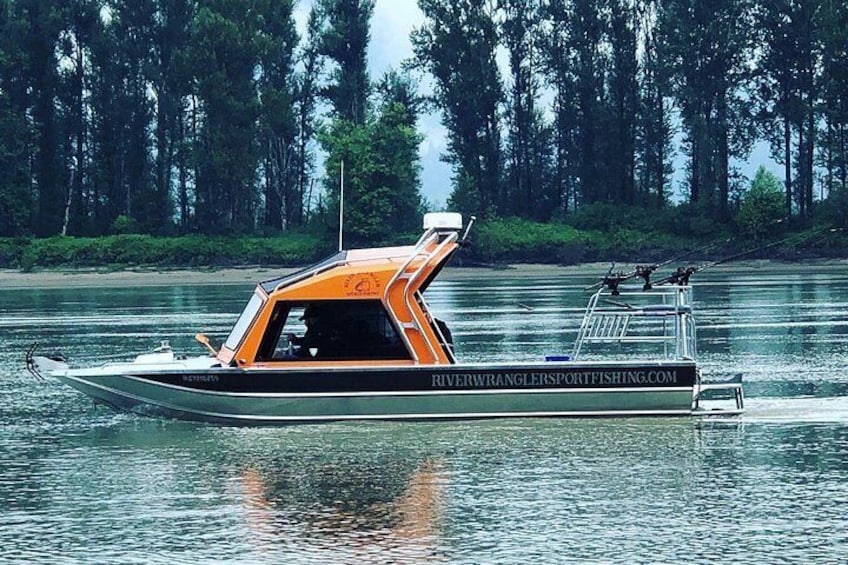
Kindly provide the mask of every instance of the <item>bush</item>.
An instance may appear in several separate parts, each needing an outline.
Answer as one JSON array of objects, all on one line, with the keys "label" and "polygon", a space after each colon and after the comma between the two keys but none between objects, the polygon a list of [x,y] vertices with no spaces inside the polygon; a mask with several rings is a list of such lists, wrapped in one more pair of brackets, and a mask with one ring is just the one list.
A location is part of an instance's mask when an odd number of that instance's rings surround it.
[{"label": "bush", "polygon": [[603,203],[597,203],[582,206],[565,218],[567,224],[583,231],[597,231],[607,233],[611,233],[621,229],[628,229],[650,231],[656,230],[661,220],[658,216],[659,212],[638,207]]},{"label": "bush", "polygon": [[575,263],[583,261],[588,242],[587,235],[568,225],[555,223],[545,224],[515,218],[490,220],[480,223],[474,238],[475,244],[473,256],[479,260],[490,262],[512,262]]},{"label": "bush", "polygon": [[25,247],[29,244],[29,240],[22,238],[0,238],[0,268],[9,268],[19,266],[21,255]]},{"label": "bush", "polygon": [[848,187],[842,187],[837,185],[833,187],[828,196],[824,201],[818,203],[815,210],[816,216],[820,222],[842,230],[848,229]]},{"label": "bush", "polygon": [[5,246],[0,246],[0,261],[5,255],[10,257],[5,266],[18,267],[26,271],[39,267],[62,267],[147,266],[172,267],[229,266],[252,264],[257,265],[299,265],[314,261],[324,254],[325,248],[316,237],[301,233],[288,233],[283,236],[268,238],[246,237],[240,238],[213,237],[196,235],[168,238],[129,234],[92,238],[54,237],[29,241],[16,252],[12,249],[4,252]]},{"label": "bush", "polygon": [[115,218],[110,227],[110,233],[115,234],[125,234],[138,233],[139,229],[139,226],[137,221],[125,215],[120,215]]},{"label": "bush", "polygon": [[745,196],[735,217],[736,223],[742,235],[757,240],[762,240],[781,231],[780,221],[785,217],[784,196],[781,181],[773,174],[767,171],[764,167],[760,166],[751,187]]}]

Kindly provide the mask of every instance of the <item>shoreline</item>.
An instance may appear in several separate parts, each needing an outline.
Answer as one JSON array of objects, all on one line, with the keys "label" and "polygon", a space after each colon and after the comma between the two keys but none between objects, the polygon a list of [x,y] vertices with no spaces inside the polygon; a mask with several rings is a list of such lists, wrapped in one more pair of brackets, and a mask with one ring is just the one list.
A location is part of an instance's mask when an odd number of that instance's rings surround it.
[{"label": "shoreline", "polygon": [[[150,287],[176,285],[244,285],[249,286],[297,271],[302,267],[266,267],[246,266],[239,268],[161,269],[139,267],[135,268],[102,270],[94,269],[49,269],[32,272],[22,272],[8,269],[0,270],[0,290],[75,288],[85,288],[111,286]],[[541,274],[563,274],[573,276],[603,276],[610,268],[610,263],[587,263],[564,266],[549,264],[515,264],[500,266],[447,267],[441,277],[441,281],[477,279],[488,274],[502,278],[519,278],[526,275]],[[769,260],[737,261],[715,266],[711,270],[734,270],[784,272],[797,271],[800,266],[829,270],[844,270],[848,265],[847,259],[827,260],[816,259],[811,261],[788,262]],[[629,271],[637,263],[617,264],[616,270]]]}]

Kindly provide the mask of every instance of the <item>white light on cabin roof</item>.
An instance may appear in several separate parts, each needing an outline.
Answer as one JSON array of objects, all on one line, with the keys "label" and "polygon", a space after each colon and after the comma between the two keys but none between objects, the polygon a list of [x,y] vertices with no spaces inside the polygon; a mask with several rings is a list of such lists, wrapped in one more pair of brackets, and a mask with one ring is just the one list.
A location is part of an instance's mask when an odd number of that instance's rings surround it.
[{"label": "white light on cabin roof", "polygon": [[446,212],[434,212],[432,213],[425,213],[423,220],[423,226],[425,230],[433,228],[440,229],[462,230],[462,216],[460,213]]}]

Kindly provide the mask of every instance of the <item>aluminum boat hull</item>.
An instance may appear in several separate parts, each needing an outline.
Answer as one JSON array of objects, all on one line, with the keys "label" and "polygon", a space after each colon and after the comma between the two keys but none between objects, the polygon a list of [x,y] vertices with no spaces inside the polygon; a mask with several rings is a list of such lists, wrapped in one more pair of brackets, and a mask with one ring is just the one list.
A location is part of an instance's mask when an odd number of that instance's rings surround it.
[{"label": "aluminum boat hull", "polygon": [[454,365],[447,367],[367,367],[302,370],[214,368],[169,370],[128,370],[108,375],[108,367],[94,370],[54,370],[51,374],[62,382],[115,409],[160,417],[239,425],[261,425],[348,420],[413,420],[515,417],[638,416],[680,416],[693,414],[693,397],[698,385],[695,364],[677,361],[636,364],[608,363],[559,363],[492,365]]}]

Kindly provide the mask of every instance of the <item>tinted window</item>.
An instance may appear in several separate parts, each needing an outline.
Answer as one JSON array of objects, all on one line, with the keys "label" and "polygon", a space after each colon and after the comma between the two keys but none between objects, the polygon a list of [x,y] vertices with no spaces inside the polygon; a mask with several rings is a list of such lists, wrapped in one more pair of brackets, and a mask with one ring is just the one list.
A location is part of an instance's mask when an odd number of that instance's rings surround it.
[{"label": "tinted window", "polygon": [[257,355],[257,361],[280,360],[406,360],[410,356],[395,327],[389,318],[381,302],[377,300],[348,300],[342,301],[282,302],[276,304]]}]

